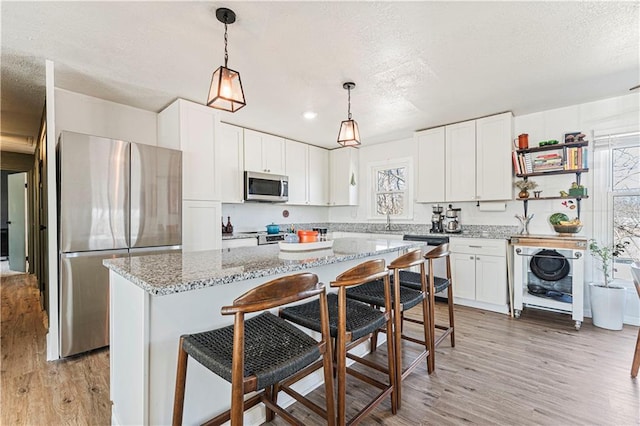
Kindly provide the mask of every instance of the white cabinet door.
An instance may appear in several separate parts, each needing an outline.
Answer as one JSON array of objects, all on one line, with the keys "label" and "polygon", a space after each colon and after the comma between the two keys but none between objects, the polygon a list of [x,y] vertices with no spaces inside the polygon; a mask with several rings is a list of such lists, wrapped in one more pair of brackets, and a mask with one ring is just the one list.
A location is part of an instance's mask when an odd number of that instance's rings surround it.
[{"label": "white cabinet door", "polygon": [[213,109],[187,101],[179,99],[160,113],[158,119],[158,146],[181,150],[183,154],[183,199],[196,200],[220,200],[220,186],[216,166],[216,138],[218,123],[218,115]]},{"label": "white cabinet door", "polygon": [[415,133],[414,138],[416,142],[418,163],[416,168],[417,180],[417,189],[416,202],[441,202],[445,201],[445,127],[440,127]]},{"label": "white cabinet door", "polygon": [[326,206],[329,201],[329,151],[315,146],[309,145],[308,150],[308,201],[310,205],[322,206]]},{"label": "white cabinet door", "polygon": [[504,305],[507,301],[506,259],[506,257],[481,255],[476,255],[475,264],[476,284],[475,299],[479,301],[499,305]]},{"label": "white cabinet door", "polygon": [[285,173],[285,139],[281,137],[265,134],[263,137],[262,149],[263,163],[267,174],[270,173],[284,175]]},{"label": "white cabinet door", "polygon": [[507,200],[512,199],[512,160],[511,155],[512,133],[512,114],[508,112],[476,120],[476,199],[481,201],[500,200]]},{"label": "white cabinet door", "polygon": [[357,158],[358,152],[356,148],[345,147],[331,150],[329,154],[330,168],[330,205],[334,206],[341,205],[358,205],[357,195],[358,197],[357,188],[359,183],[357,173]]},{"label": "white cabinet door", "polygon": [[286,140],[285,144],[286,158],[286,174],[289,179],[289,197],[288,204],[308,204],[308,145],[302,143]]},{"label": "white cabinet door", "polygon": [[219,160],[217,163],[221,184],[221,201],[224,203],[242,203],[244,199],[244,149],[243,128],[224,123],[220,123],[218,140],[219,144]]},{"label": "white cabinet door", "polygon": [[474,300],[475,298],[476,281],[475,262],[475,257],[473,254],[459,253],[450,253],[450,257],[452,273],[454,298],[462,298]]},{"label": "white cabinet door", "polygon": [[262,133],[247,129],[244,129],[244,166],[246,171],[265,172],[262,161]]},{"label": "white cabinet door", "polygon": [[221,228],[220,224],[221,210],[221,203],[217,201],[195,201],[183,200],[182,219],[182,243],[183,251],[193,251],[221,249]]},{"label": "white cabinet door", "polygon": [[251,171],[285,175],[285,142],[284,138],[279,137],[259,132],[252,130],[244,129],[244,157],[245,169]]},{"label": "white cabinet door", "polygon": [[459,123],[445,127],[446,131],[445,141],[446,147],[445,151],[446,161],[446,201],[475,201],[476,159],[475,155],[476,153],[475,145],[476,139],[475,120],[470,121]]}]

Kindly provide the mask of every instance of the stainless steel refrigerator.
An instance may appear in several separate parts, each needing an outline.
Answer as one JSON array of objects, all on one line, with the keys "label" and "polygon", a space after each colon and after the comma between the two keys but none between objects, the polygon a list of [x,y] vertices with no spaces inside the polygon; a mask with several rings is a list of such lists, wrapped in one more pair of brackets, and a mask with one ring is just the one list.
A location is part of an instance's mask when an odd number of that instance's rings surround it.
[{"label": "stainless steel refrigerator", "polygon": [[180,151],[70,132],[62,132],[58,145],[58,195],[60,278],[59,284],[60,306],[60,355],[64,357],[109,345],[109,273],[102,263],[106,258],[154,254],[181,249],[182,160]]}]

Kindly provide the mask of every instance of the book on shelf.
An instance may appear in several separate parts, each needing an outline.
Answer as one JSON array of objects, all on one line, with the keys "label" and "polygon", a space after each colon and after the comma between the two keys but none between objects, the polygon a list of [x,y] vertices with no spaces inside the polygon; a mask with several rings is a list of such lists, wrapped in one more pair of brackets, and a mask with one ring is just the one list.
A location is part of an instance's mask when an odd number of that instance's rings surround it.
[{"label": "book on shelf", "polygon": [[519,158],[518,154],[514,151],[512,151],[512,157],[514,172],[516,175],[522,173],[521,170],[519,162]]},{"label": "book on shelf", "polygon": [[565,147],[565,159],[564,166],[565,170],[570,170],[587,169],[587,150],[582,147]]}]

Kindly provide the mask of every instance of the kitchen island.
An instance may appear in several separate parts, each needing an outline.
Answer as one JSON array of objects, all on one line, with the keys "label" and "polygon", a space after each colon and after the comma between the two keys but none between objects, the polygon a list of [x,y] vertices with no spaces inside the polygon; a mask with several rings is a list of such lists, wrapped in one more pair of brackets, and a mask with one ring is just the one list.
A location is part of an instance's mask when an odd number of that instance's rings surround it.
[{"label": "kitchen island", "polygon": [[[342,272],[366,260],[384,258],[389,262],[408,249],[421,246],[422,242],[349,238],[334,240],[333,248],[328,250],[301,252],[280,252],[278,245],[271,245],[223,250],[168,254],[105,260],[104,263],[110,270],[110,392],[112,403],[112,424],[164,425],[171,423],[179,335],[202,331],[232,324],[234,318],[220,315],[220,309],[248,290],[272,279],[302,271],[315,273],[326,285]],[[201,423],[228,408],[230,404],[230,384],[195,362],[190,362],[188,367],[184,419],[185,424]],[[321,383],[321,373],[299,382],[298,391],[306,393]],[[264,409],[259,406],[247,413],[247,424],[258,424],[264,421]]]}]

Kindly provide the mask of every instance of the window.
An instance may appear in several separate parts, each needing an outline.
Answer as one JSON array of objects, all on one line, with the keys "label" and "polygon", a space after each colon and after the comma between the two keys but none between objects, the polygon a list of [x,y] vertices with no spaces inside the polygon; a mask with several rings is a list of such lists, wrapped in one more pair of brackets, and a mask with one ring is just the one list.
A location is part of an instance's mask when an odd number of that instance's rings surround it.
[{"label": "window", "polygon": [[[596,189],[596,203],[607,207],[606,212],[602,212],[600,228],[596,238],[603,241],[612,241],[616,243],[626,243],[625,252],[614,260],[613,278],[631,279],[629,264],[635,259],[640,259],[640,132],[624,134],[612,135],[601,138],[596,138],[596,161],[594,185]],[[596,221],[598,216],[596,210]]]},{"label": "window", "polygon": [[371,169],[372,177],[371,181],[372,185],[372,203],[371,216],[374,218],[386,218],[388,214],[390,217],[408,219],[412,218],[413,214],[413,209],[412,196],[410,192],[411,160],[407,159],[395,162],[388,162],[372,164]]}]

